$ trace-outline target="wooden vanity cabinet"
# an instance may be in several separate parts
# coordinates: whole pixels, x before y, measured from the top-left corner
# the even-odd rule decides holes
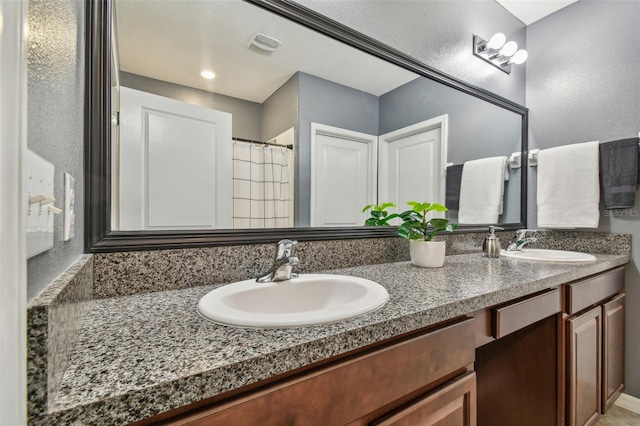
[[[453,323],[424,331],[393,343],[384,343],[341,360],[293,375],[273,383],[177,416],[167,414],[144,420],[137,424],[200,425],[258,425],[263,426],[302,425],[306,426],[351,425],[392,425],[415,424],[414,419],[442,419],[442,425],[461,426],[475,426],[475,407],[474,338],[473,319],[463,318]]]
[[[624,292],[624,268],[618,268],[590,278],[566,285],[566,354],[567,424],[571,426],[594,425],[613,403],[624,387]]]
[[[529,426],[550,426],[559,424],[559,407],[558,366],[558,341],[560,314],[562,312],[560,288],[554,288],[475,313],[477,322],[476,335],[476,359],[475,368],[477,375],[477,405],[478,425],[483,426],[508,425]]]

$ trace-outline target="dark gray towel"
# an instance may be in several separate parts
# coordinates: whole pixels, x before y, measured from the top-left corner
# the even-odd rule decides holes
[[[639,150],[638,146],[639,138],[632,138],[603,143],[599,144],[600,152],[600,176],[603,193],[605,209],[621,209],[633,207],[635,202],[635,198],[636,186],[640,181],[639,169],[638,165],[639,159]]]
[[[447,168],[446,181],[446,193],[445,204],[448,209],[452,211],[458,211],[459,209],[460,190],[462,173],[463,168],[463,164],[458,165],[454,165]]]

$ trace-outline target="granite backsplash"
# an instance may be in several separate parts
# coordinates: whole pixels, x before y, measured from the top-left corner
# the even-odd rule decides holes
[[[105,298],[231,282],[257,277],[269,268],[273,259],[274,244],[231,246],[185,249],[102,253],[94,256],[94,298]],[[302,274],[316,271],[403,261],[409,260],[409,245],[407,240],[398,238],[359,239],[301,242],[295,246],[294,253],[301,261],[294,269]],[[600,233],[543,231],[532,233],[539,239],[532,247],[583,251],[598,254],[629,254],[631,245],[630,235]],[[449,234],[441,233],[438,238],[447,241],[447,255],[463,254],[481,251],[486,233]],[[496,233],[505,248],[513,238],[514,233],[505,231]]]

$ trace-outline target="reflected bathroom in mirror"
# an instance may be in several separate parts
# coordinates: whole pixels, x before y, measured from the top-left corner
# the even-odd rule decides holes
[[[393,201],[402,212],[409,200],[436,202],[450,206],[449,217],[462,225],[521,223],[521,169],[506,160],[522,150],[523,114],[420,75],[243,0],[207,1],[160,1],[116,0],[114,10],[114,34],[112,46],[112,108],[120,114],[111,131],[111,230],[124,231],[211,230],[307,227],[360,227],[368,215],[361,210],[365,205]],[[488,206],[485,199],[474,199],[488,187],[500,194],[501,206]],[[500,167],[502,175],[490,173]]]
[[[467,210],[472,212],[484,197],[465,197],[460,167],[479,160],[502,160],[527,151],[527,108],[440,72],[406,54],[289,0],[191,0],[169,1],[103,0],[88,3],[86,144],[85,149],[85,251],[99,252],[264,243],[290,238],[305,241],[398,236],[395,227],[364,227],[363,206],[392,200],[401,212],[411,199],[449,204],[468,199]],[[526,173],[498,161],[505,178],[488,187],[502,201],[490,203],[490,216],[467,217],[453,208],[446,214],[461,225],[455,232],[485,231],[487,223],[498,223],[507,230],[523,228],[526,221]],[[471,180],[479,188],[485,184]]]

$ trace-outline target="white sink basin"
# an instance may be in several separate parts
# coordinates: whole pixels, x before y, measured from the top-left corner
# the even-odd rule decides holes
[[[386,289],[373,281],[361,278],[337,275],[305,274],[293,279],[276,282],[258,283],[253,279],[234,283],[220,287],[203,296],[198,304],[198,312],[206,318],[222,324],[244,327],[271,328],[279,328],[314,325],[353,318],[380,308],[388,301],[389,295]]]
[[[510,251],[502,250],[500,254],[504,257],[515,259],[537,261],[561,263],[578,262],[591,262],[596,260],[596,257],[590,254],[579,252],[558,250],[538,249],[523,249],[520,251]]]

